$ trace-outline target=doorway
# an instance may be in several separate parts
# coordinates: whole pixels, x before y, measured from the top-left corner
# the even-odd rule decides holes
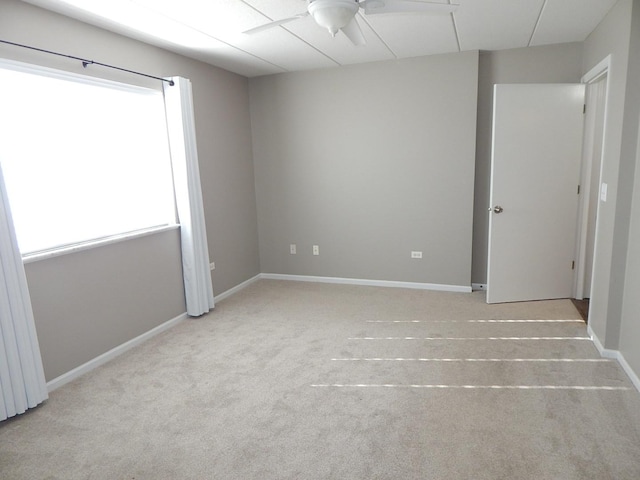
[[[498,303],[571,297],[574,283],[575,236],[579,201],[577,191],[581,166],[584,118],[583,111],[585,86],[581,84],[499,84],[494,86],[493,132],[490,195],[487,303]]]
[[[605,124],[609,81],[608,77],[610,58],[608,57],[583,77],[582,82],[586,86],[585,99],[585,126],[583,144],[583,154],[581,174],[581,186],[582,192],[579,209],[576,245],[576,267],[574,285],[574,299],[586,302],[586,310],[585,321],[588,321],[588,313],[591,308],[589,302],[593,280],[595,260],[597,252],[598,211],[601,200],[606,200],[606,186],[601,183],[601,175],[603,164],[603,151],[605,140]]]
[[[584,99],[585,111],[581,121],[585,129],[578,140],[581,151],[578,169],[575,178],[580,190],[576,203],[577,219],[572,222],[572,232],[566,235],[574,245],[571,256],[575,261],[570,264],[575,266],[569,278],[569,289],[562,297],[582,300],[591,298],[591,287],[593,283],[594,267],[597,263],[598,211],[601,201],[606,201],[606,185],[602,184],[601,177],[603,166],[603,153],[606,140],[605,122],[607,115],[607,102],[608,94],[610,57],[607,57],[582,78],[585,95]],[[510,298],[490,299],[491,284],[500,284],[488,274],[488,302],[513,301],[524,300],[522,290]],[[492,197],[490,208],[490,224],[489,273],[491,273],[491,232],[494,213],[502,213],[504,205],[499,205],[498,212],[495,208],[499,203]],[[509,289],[515,284],[513,272],[504,278]],[[593,306],[588,304],[585,308],[587,318]],[[532,293],[531,282],[526,287],[528,294]],[[557,295],[553,297],[546,292],[546,298],[561,298]],[[492,257],[502,257],[503,248],[499,254]],[[505,268],[497,268],[493,271],[505,271]],[[583,114],[581,101],[579,113]],[[545,279],[555,277],[546,275]]]

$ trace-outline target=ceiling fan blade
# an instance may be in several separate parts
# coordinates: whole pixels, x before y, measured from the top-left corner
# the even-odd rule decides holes
[[[249,35],[261,32],[277,26],[279,26],[289,22],[303,18],[309,15],[309,12],[305,12],[294,16],[270,22],[250,29],[242,32]]]
[[[366,44],[366,41],[363,33],[355,17],[345,26],[341,29],[342,31],[352,43],[356,46],[362,46]]]
[[[419,12],[439,14],[453,13],[459,6],[459,4],[438,3],[426,1],[414,0],[365,0],[360,2],[361,7],[364,7],[365,14],[397,13],[414,12]]]

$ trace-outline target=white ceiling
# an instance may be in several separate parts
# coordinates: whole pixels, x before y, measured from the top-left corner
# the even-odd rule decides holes
[[[23,0],[28,2],[101,27],[226,69],[248,77],[292,71],[471,50],[496,50],[584,40],[618,0],[450,0],[460,5],[455,13],[442,15],[416,14],[390,14],[364,15],[361,9],[356,18],[368,43],[356,48],[340,31],[334,39],[308,17],[252,35],[241,33],[264,23],[306,12],[305,0]],[[97,13],[88,12],[86,5],[91,6]],[[448,4],[449,0],[431,0]]]

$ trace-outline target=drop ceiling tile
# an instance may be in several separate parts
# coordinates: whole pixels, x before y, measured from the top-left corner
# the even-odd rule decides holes
[[[113,32],[147,43],[158,46],[167,50],[217,66],[245,76],[254,76],[275,73],[281,73],[283,69],[203,33],[186,29],[188,34],[188,45],[173,41],[169,32],[166,36],[152,34],[136,28],[105,17],[101,17],[79,8],[71,6],[62,1],[42,0],[26,0],[28,2]],[[183,31],[177,34],[182,35]]]
[[[179,2],[164,0],[135,0],[153,10],[160,11],[167,16],[178,20],[183,24],[213,37],[240,50],[286,70],[318,68],[335,66],[336,64],[324,55],[285,30],[277,27],[250,35],[241,32],[265,23],[271,20],[247,4],[239,0],[218,0],[214,2],[204,2],[200,0],[183,0]]]
[[[269,63],[244,52],[239,51],[234,46],[223,45],[214,50],[212,48],[205,51],[196,51],[189,49],[182,49],[174,47],[167,47],[167,49],[183,55],[221,68],[247,77],[253,77],[285,72],[282,68]]]
[[[283,29],[276,27],[276,28],[241,38],[228,39],[233,44],[243,50],[289,70],[319,68],[336,66],[335,62],[307,43]],[[222,40],[228,40],[224,36]]]
[[[275,28],[289,32],[295,37],[301,40],[326,57],[331,62],[332,66],[392,59],[393,55],[366,23],[359,17],[358,21],[367,42],[366,46],[356,47],[340,32],[334,37],[316,24],[311,17],[306,17]],[[307,11],[307,3],[300,0],[284,0],[276,2],[269,0],[244,0],[265,14],[265,20],[252,26],[257,26],[268,21],[291,17]]]
[[[193,0],[132,0],[133,2],[144,6],[150,10],[160,12],[169,17],[215,36],[221,33],[230,33],[239,32],[265,21],[264,16],[250,6],[240,0],[217,0],[213,1]]]
[[[458,52],[458,47],[452,18],[450,14],[442,15],[416,14],[378,14],[364,16],[366,21],[383,41],[393,52],[399,58],[403,58],[443,53]]]
[[[366,41],[366,45],[358,46],[353,45],[341,31],[333,38],[327,30],[320,27],[310,18],[283,26],[288,30],[332,59],[339,65],[395,59],[393,54],[360,15],[356,15],[356,20],[362,31]]]
[[[277,20],[290,17],[307,12],[307,2],[302,0],[280,0],[276,1],[272,0],[238,0],[248,5],[257,11],[261,12],[265,17],[262,23],[266,23],[272,20]],[[261,25],[258,23],[249,28]]]
[[[288,31],[331,59],[335,65],[340,65],[390,59],[394,58],[391,53],[375,34],[367,24],[360,19],[359,24],[367,42],[366,46],[355,47],[342,33],[338,33],[335,38],[316,24],[311,17],[308,17],[285,24],[281,28]],[[307,3],[300,0],[284,0],[276,2],[269,0],[244,0],[255,8],[263,12],[269,19],[276,20],[293,16],[307,11]]]
[[[248,76],[254,76],[288,71],[451,52],[462,50],[496,50],[551,43],[584,40],[617,0],[546,0],[547,5],[541,15],[544,0],[431,0],[445,3],[456,1],[461,4],[454,15],[395,14],[363,15],[361,10],[357,18],[367,42],[365,46],[355,48],[341,32],[334,38],[320,28],[308,17],[253,35],[241,34],[246,30],[269,22],[307,12],[307,2],[302,0],[112,0],[105,2],[86,0],[87,10],[69,6],[65,0],[23,0],[70,17]],[[123,6],[127,11],[115,15],[121,21],[100,17],[118,5]],[[145,24],[152,17],[156,24],[150,29]],[[86,11],[91,7],[98,9],[92,13]],[[540,22],[534,35],[538,17]]]
[[[454,14],[462,50],[497,50],[527,46],[537,22],[544,0],[460,0],[460,6]]]
[[[539,45],[568,42],[583,41],[596,27],[609,10],[613,7],[617,0],[547,0],[541,19],[532,41],[531,45]]]

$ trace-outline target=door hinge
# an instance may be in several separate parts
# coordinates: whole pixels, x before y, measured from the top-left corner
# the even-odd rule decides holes
[[[581,187],[579,184],[577,187],[577,192],[578,196],[580,193]]]
[[[586,114],[586,104],[583,104],[583,114]]]
[[[574,270],[575,268],[575,261],[572,261],[571,264],[571,269]]]

